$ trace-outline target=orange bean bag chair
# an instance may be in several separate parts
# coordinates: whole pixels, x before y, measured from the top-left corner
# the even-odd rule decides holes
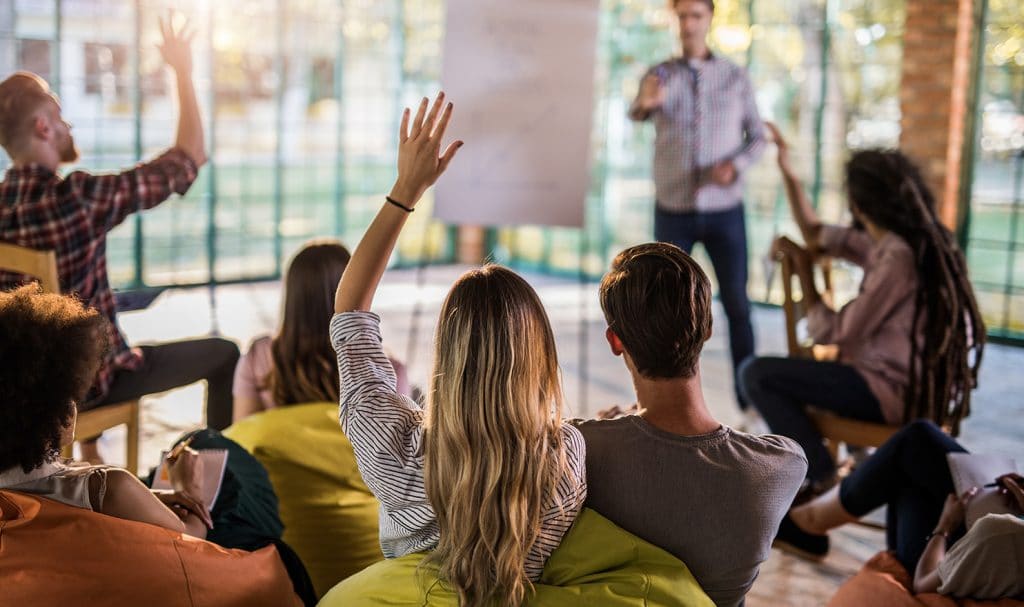
[[[891,552],[881,552],[868,561],[858,573],[844,583],[828,603],[828,607],[861,607],[868,605],[893,607],[1024,607],[1024,601],[1010,599],[984,600],[959,599],[935,593],[927,593],[916,595],[912,594],[912,577]]]
[[[85,605],[93,607],[119,607],[127,605],[150,607],[248,607],[252,606],[303,607],[273,545],[254,552],[224,549],[214,544],[149,524],[119,519],[32,495],[0,490],[0,604],[39,607]]]

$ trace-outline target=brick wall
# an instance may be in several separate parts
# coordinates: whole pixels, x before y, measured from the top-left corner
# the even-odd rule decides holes
[[[959,203],[965,134],[969,116],[968,95],[970,89],[972,61],[971,52],[975,21],[975,5],[981,0],[907,0],[900,101],[902,117],[900,145],[902,150],[920,163],[940,205],[940,215],[948,227],[955,229],[962,220]]]

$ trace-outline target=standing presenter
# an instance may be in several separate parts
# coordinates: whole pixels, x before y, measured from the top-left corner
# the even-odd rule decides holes
[[[756,160],[763,148],[764,130],[755,102],[752,86],[745,70],[708,49],[707,38],[714,12],[714,0],[677,0],[672,5],[679,22],[683,55],[653,66],[644,77],[628,115],[635,121],[653,120],[655,127],[654,177],[656,196],[654,231],[656,240],[674,244],[689,253],[696,242],[702,242],[712,262],[729,327],[729,339],[734,371],[743,360],[755,352],[747,290],[748,260],[741,180],[746,169]],[[739,406],[746,412],[747,405],[737,391]]]

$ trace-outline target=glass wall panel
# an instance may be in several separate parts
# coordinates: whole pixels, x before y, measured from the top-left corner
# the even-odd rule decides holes
[[[987,327],[992,334],[1017,339],[1024,338],[1024,231],[1022,207],[1024,203],[1024,7],[1018,0],[987,0],[978,95],[978,109],[972,185],[967,234],[967,254],[972,276]]]
[[[336,236],[354,246],[394,178],[394,140],[400,108],[438,90],[445,13],[443,0],[11,0],[0,4],[0,72],[27,69],[41,74],[59,93],[82,153],[81,167],[111,171],[157,154],[173,141],[176,111],[174,80],[159,58],[157,19],[173,7],[177,20],[187,15],[198,32],[194,45],[196,86],[207,131],[210,161],[187,196],[128,220],[109,236],[110,277],[120,287],[246,280],[276,277],[295,248],[313,236]],[[904,15],[903,0],[719,0],[711,36],[713,48],[749,69],[763,117],[776,121],[792,142],[796,165],[824,219],[845,222],[842,167],[850,149],[899,143],[899,89]],[[558,274],[596,279],[615,250],[652,238],[652,126],[629,122],[625,111],[647,66],[677,52],[674,18],[663,0],[601,0],[591,178],[584,230],[525,228],[492,230],[487,241],[497,261]],[[1024,8],[1015,0],[987,0],[967,252],[988,324],[997,334],[1024,336],[1024,290],[1020,217],[1024,155]],[[780,233],[795,234],[774,163],[774,151],[769,145],[762,160],[750,170],[745,198],[750,246],[751,294],[757,300],[778,301],[779,287],[768,290],[769,265],[763,259],[771,238]],[[452,260],[455,230],[431,219],[429,194],[400,241],[394,261],[401,265]],[[840,284],[856,285],[856,274],[839,267]]]

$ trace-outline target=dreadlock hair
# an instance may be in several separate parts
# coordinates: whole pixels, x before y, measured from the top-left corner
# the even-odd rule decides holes
[[[917,167],[901,152],[893,150],[864,150],[853,154],[845,168],[850,207],[877,225],[901,237],[914,252],[917,273],[921,287],[917,292],[913,325],[909,388],[906,393],[905,422],[920,418],[929,419],[958,433],[961,420],[970,414],[970,391],[977,386],[977,377],[986,336],[985,329],[969,279],[965,258],[952,233],[938,219],[935,212],[935,200]],[[924,341],[918,338],[923,329]]]

